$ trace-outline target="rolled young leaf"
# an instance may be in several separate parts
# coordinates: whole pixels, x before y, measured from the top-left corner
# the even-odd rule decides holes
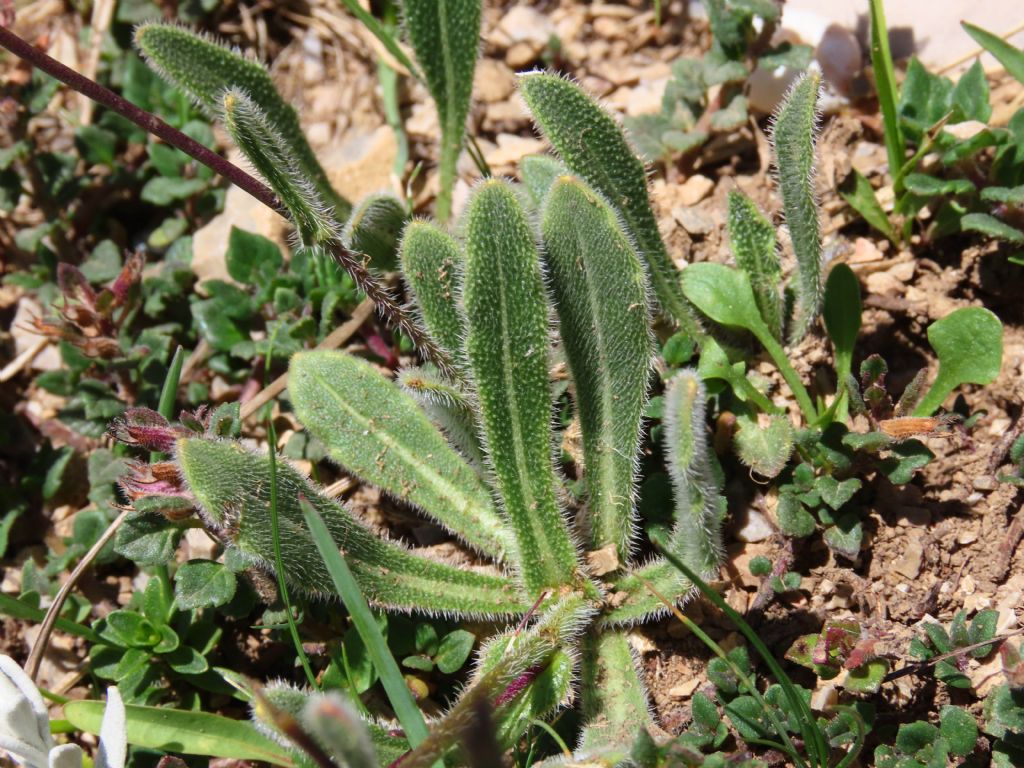
[[[466,353],[479,400],[484,441],[494,473],[495,484],[509,522],[516,534],[520,573],[527,593],[536,597],[543,589],[573,584],[582,580],[573,543],[555,492],[551,426],[552,403],[548,374],[548,310],[533,231],[515,193],[505,181],[487,180],[476,189],[469,202],[466,217],[466,270],[464,296],[467,318]]]
[[[653,288],[662,310],[692,335],[699,335],[699,327],[679,287],[679,272],[671,260],[659,232],[649,199],[644,163],[635,155],[619,125],[576,84],[550,73],[534,72],[519,76],[520,90],[535,120],[568,168],[594,187],[619,210],[648,267]]]
[[[646,277],[638,257],[611,208],[604,199],[575,177],[563,176],[555,180],[545,200],[541,226],[561,336],[576,389],[575,401],[581,425],[592,550],[614,545],[621,563],[628,562],[634,529],[637,457],[654,349],[647,303]]]
[[[754,202],[741,192],[731,191],[728,197],[728,230],[732,252],[738,267],[747,273],[762,317],[774,337],[782,342],[783,315],[781,292],[781,265],[778,253],[774,226],[760,211]]]
[[[304,247],[316,248],[337,237],[339,227],[332,217],[324,197],[314,188],[310,186],[295,154],[259,105],[240,89],[231,89],[223,93],[221,98],[222,116],[229,134],[255,169],[275,192],[288,211]]]
[[[440,171],[440,190],[437,200],[437,218],[447,222],[451,212],[451,198],[458,158],[461,151],[472,91],[476,61],[478,56],[481,18],[481,0],[404,0],[402,4],[406,29],[436,106],[441,128]]]
[[[506,578],[484,574],[435,562],[414,554],[396,544],[384,541],[358,523],[342,505],[322,495],[285,460],[277,462],[278,511],[281,535],[280,540],[287,581],[310,594],[323,597],[334,596],[331,579],[304,522],[299,497],[306,499],[317,509],[346,558],[367,599],[378,605],[405,610],[482,616],[519,615],[529,607],[514,583]],[[199,438],[183,438],[177,442],[175,454],[182,478],[199,503],[205,522],[230,546],[236,548],[245,561],[266,572],[274,571],[270,554],[273,550],[269,509],[270,470],[268,457],[251,453],[235,443]]]
[[[791,88],[775,115],[772,137],[776,168],[786,222],[797,263],[796,314],[790,329],[789,337],[791,344],[800,340],[816,317],[821,299],[821,242],[818,204],[814,188],[815,178],[815,143],[818,126],[817,105],[820,77],[813,72],[801,77]]]
[[[503,559],[513,545],[513,538],[496,510],[489,491],[478,474],[449,444],[414,401],[367,362],[341,351],[313,351],[296,354],[290,362],[288,387],[297,417],[310,433],[326,445],[329,455],[345,469],[402,500],[411,503],[472,546],[496,559]]]
[[[462,349],[465,333],[465,315],[459,303],[461,279],[465,258],[457,241],[440,227],[429,221],[417,220],[409,223],[403,235],[399,251],[402,273],[411,292],[425,328],[438,345],[447,352],[457,364],[464,364],[465,356]]]
[[[483,474],[486,463],[476,418],[477,409],[472,398],[460,388],[444,379],[430,367],[414,367],[400,370],[395,381],[403,390],[413,397],[433,423],[446,435],[449,441],[470,463],[477,471]]]
[[[370,194],[358,203],[340,234],[342,244],[351,250],[367,255],[370,259],[369,266],[380,271],[390,271],[395,269],[397,249],[408,215],[405,204],[394,195],[387,193]]]
[[[671,536],[672,551],[702,578],[709,578],[716,574],[724,553],[721,529],[725,511],[725,500],[711,466],[705,419],[706,394],[702,383],[694,370],[683,370],[672,379],[665,394],[665,450],[676,503],[675,521]]]
[[[178,87],[199,104],[210,117],[219,117],[224,91],[237,90],[247,95],[266,117],[267,121],[281,137],[303,178],[312,184],[340,221],[344,221],[350,213],[351,204],[334,190],[302,132],[296,111],[280,96],[267,71],[259,62],[208,38],[177,25],[158,23],[145,23],[135,29],[135,44],[151,67],[172,84]]]

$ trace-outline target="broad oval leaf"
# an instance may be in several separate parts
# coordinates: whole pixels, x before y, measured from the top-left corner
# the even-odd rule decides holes
[[[967,307],[956,310],[945,317],[933,323],[928,329],[928,339],[939,360],[939,372],[930,389],[914,411],[916,417],[930,416],[953,390],[965,383],[983,385],[991,383],[998,375],[1002,364],[1003,346],[1002,342],[1003,330],[1001,322],[990,310],[980,307]]]

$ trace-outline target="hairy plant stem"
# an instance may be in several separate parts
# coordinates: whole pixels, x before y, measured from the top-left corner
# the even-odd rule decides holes
[[[277,213],[282,214],[282,205],[270,188],[248,173],[149,112],[138,107],[102,85],[70,69],[7,29],[0,27],[0,45],[38,69],[134,123],[141,128],[180,150],[228,180]],[[446,354],[434,344],[418,326],[401,305],[367,268],[360,256],[335,241],[324,245],[325,249],[353,278],[356,284],[376,305],[378,310],[389,325],[405,334],[421,352],[447,374],[457,380],[461,378]]]

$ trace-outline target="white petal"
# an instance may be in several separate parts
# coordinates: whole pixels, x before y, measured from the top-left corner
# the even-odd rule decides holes
[[[116,685],[107,688],[107,702],[101,726],[99,749],[95,762],[95,768],[124,768],[127,748],[127,734],[126,713],[122,698]]]
[[[54,745],[49,728],[49,718],[46,706],[36,686],[29,677],[13,659],[5,655],[0,655],[0,734],[26,743],[39,750],[45,755]]]
[[[49,754],[49,768],[81,768],[82,764],[82,750],[77,744],[65,744],[52,749]]]
[[[47,768],[47,752],[33,745],[26,743],[19,738],[17,733],[10,733],[2,730],[2,724],[0,724],[0,752],[7,752],[18,762],[29,768]]]

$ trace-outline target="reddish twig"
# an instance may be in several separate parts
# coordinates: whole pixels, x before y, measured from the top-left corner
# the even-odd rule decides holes
[[[141,128],[186,153],[245,191],[258,200],[276,211],[280,211],[280,203],[270,188],[240,168],[152,114],[136,106],[117,94],[94,81],[70,69],[6,28],[0,27],[0,45],[33,66],[103,106],[126,118]]]
[[[0,27],[0,45],[40,70],[129,120],[136,125],[189,155],[278,213],[284,215],[282,205],[272,190],[256,178],[152,114],[132,104],[122,97],[94,81],[70,69],[7,29]],[[359,255],[342,246],[339,241],[324,244],[329,253],[353,278],[358,286],[376,305],[377,309],[388,324],[406,334],[418,349],[452,379],[461,381],[462,375],[453,365],[447,353],[438,347],[413,319],[408,312],[370,272]]]

